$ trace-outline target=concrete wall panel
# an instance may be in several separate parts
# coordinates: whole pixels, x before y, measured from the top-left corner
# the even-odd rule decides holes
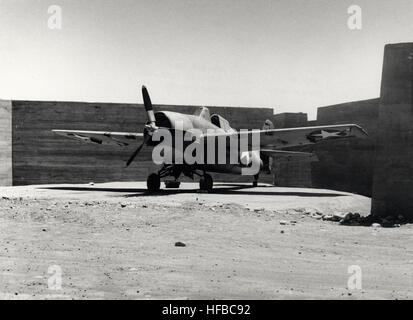
[[[373,189],[372,214],[378,216],[385,216],[392,215],[396,217],[399,213],[413,220],[413,43],[391,44],[385,47],[379,116],[379,135]]]
[[[12,114],[11,101],[0,100],[0,185],[4,186],[8,186],[12,185],[12,126],[11,124],[12,120]]]
[[[123,148],[112,146],[91,145],[52,134],[51,129],[64,129],[141,132],[146,121],[146,114],[143,105],[126,104],[28,101],[13,101],[13,180],[15,185],[59,183],[75,183],[121,181],[133,181],[146,179],[149,170],[152,166],[150,149],[145,147],[134,163],[129,167],[125,169],[125,163],[136,147]],[[216,112],[227,118],[235,128],[261,128],[266,118],[270,118],[273,114],[273,110],[268,108],[248,108],[210,107],[211,114]],[[192,106],[156,106],[156,110],[169,110],[193,114],[199,107]],[[219,175],[215,179],[234,181],[251,181],[250,177]],[[271,182],[271,176],[266,179]]]

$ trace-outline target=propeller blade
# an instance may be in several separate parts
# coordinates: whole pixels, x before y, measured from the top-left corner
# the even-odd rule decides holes
[[[131,164],[138,154],[147,141],[146,137],[140,146],[139,144],[139,146],[132,155],[127,162],[126,166],[128,167]]]
[[[148,119],[151,124],[151,125],[155,125],[156,120],[154,114],[152,103],[147,89],[145,86],[142,86],[142,93],[145,109],[147,113]]]

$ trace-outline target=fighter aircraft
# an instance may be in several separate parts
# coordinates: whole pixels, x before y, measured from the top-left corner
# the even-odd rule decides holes
[[[56,134],[90,143],[101,145],[106,144],[120,146],[127,146],[140,142],[126,164],[127,167],[134,161],[141,150],[144,146],[155,148],[166,141],[154,138],[161,130],[171,132],[172,140],[168,148],[164,148],[164,152],[174,153],[178,151],[176,146],[181,142],[184,149],[191,143],[195,143],[206,146],[204,159],[213,153],[213,161],[198,161],[194,163],[188,163],[188,161],[175,161],[179,157],[174,156],[170,157],[171,161],[163,163],[158,171],[150,174],[147,179],[147,187],[149,192],[155,192],[159,190],[161,185],[161,179],[172,176],[174,180],[166,181],[167,187],[179,187],[179,178],[182,174],[194,179],[194,176],[199,176],[199,189],[209,192],[213,189],[213,179],[208,172],[238,174],[244,173],[246,168],[251,167],[253,163],[258,163],[259,171],[253,173],[253,186],[257,186],[259,172],[271,173],[271,160],[274,156],[289,157],[312,157],[313,153],[291,151],[290,148],[302,147],[330,139],[349,138],[365,138],[367,134],[364,129],[355,124],[334,125],[278,129],[274,129],[273,123],[269,120],[265,121],[262,129],[250,130],[235,130],[226,119],[217,114],[210,115],[209,110],[203,106],[193,115],[167,111],[154,112],[152,103],[147,89],[143,85],[142,90],[143,101],[148,120],[142,133],[65,130],[52,130]],[[216,161],[217,144],[213,144],[214,148],[208,147],[207,141],[216,140],[223,137],[227,140],[234,138],[241,139],[246,136],[248,140],[247,148],[241,149],[240,144],[236,144],[237,153],[236,163],[228,161],[233,150],[225,144],[225,162]],[[254,146],[251,142],[253,135],[259,135],[259,144]],[[187,134],[197,131],[187,140],[178,142]],[[177,132],[183,133],[178,136]]]

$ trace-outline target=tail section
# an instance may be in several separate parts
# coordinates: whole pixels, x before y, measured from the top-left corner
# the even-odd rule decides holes
[[[267,119],[268,120],[265,120],[262,130],[269,130],[274,129],[274,125],[273,122]]]

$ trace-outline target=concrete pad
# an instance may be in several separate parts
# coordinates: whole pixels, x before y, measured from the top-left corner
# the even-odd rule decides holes
[[[406,225],[393,229],[347,226],[311,218],[302,208],[315,207],[325,210],[341,210],[368,211],[370,200],[365,197],[327,190],[270,187],[264,185],[254,189],[247,185],[216,185],[215,194],[198,193],[196,184],[183,184],[181,190],[166,190],[157,195],[146,195],[143,182],[87,185],[59,185],[0,188],[0,298],[5,299],[292,299],[300,298],[337,299],[381,298],[386,299],[412,299],[413,291],[409,283],[413,276],[412,225]],[[362,289],[348,287],[348,281],[352,275],[350,267],[356,265],[362,269]],[[55,288],[52,281],[60,267],[61,287]],[[185,243],[185,247],[176,247],[177,242]]]
[[[174,204],[192,201],[201,201],[208,205],[235,203],[250,209],[285,210],[297,210],[312,209],[323,213],[332,212],[357,212],[364,216],[369,214],[371,202],[370,198],[345,192],[322,189],[275,187],[271,185],[261,184],[255,188],[245,183],[216,183],[212,193],[206,193],[199,191],[198,183],[181,183],[180,189],[165,189],[163,182],[161,192],[154,194],[147,194],[146,182],[112,182],[114,183],[88,184],[72,184],[44,185],[9,187],[0,187],[0,196],[13,197],[34,198],[38,199],[85,200],[108,201],[117,202],[126,200],[139,203],[144,202],[150,202],[160,204]]]

